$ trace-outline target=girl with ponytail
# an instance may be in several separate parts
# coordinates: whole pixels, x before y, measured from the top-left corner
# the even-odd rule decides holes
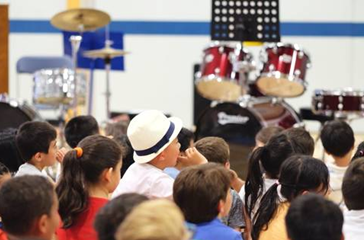
[[[242,199],[245,203],[245,209],[248,216],[253,219],[255,213],[259,206],[259,201],[268,188],[274,184],[277,180],[279,175],[279,171],[282,164],[287,158],[294,154],[294,149],[289,138],[284,133],[279,133],[279,134],[272,136],[265,146],[255,149],[251,156],[250,156],[248,168],[248,173],[245,185],[239,193]]]
[[[107,203],[110,194],[114,191],[118,184],[120,179],[120,169],[122,165],[121,149],[115,141],[106,137],[99,135],[93,135],[83,139],[76,148],[68,152],[64,157],[61,176],[58,184],[56,190],[59,200],[59,212],[62,222],[62,226],[57,230],[58,240],[71,240],[75,239],[80,240],[97,240],[97,235],[93,227],[93,223],[95,216],[99,209]]]
[[[308,192],[313,192],[324,195],[328,194],[329,184],[329,173],[325,164],[319,160],[309,156],[299,155],[295,155],[287,159],[282,165],[278,182],[276,183],[266,192],[261,200],[260,206],[253,220],[252,237],[253,240],[288,240],[285,225],[285,219],[290,203],[297,197]]]

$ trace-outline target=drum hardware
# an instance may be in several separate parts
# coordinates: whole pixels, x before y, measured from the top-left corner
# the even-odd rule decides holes
[[[108,32],[107,35],[105,43],[105,48],[89,51],[84,52],[84,56],[91,58],[101,58],[103,59],[105,63],[106,79],[106,113],[107,119],[111,119],[110,104],[110,99],[111,95],[110,88],[110,79],[111,63],[111,59],[118,57],[123,56],[129,53],[122,50],[118,50],[111,47],[112,43],[113,42],[108,39]]]
[[[86,31],[92,31],[102,27],[108,24],[111,20],[110,16],[106,13],[100,10],[83,8],[76,9],[72,9],[61,12],[52,17],[51,22],[52,25],[57,28],[66,31],[71,31],[78,32],[80,35],[74,35],[70,37],[70,40],[72,48],[72,58],[74,63],[75,81],[75,85],[74,92],[77,93],[77,83],[78,79],[77,68],[77,54],[79,50],[80,45],[82,41],[82,33]],[[74,94],[73,105],[74,111],[74,115],[77,116],[77,111],[78,101],[77,94]]]

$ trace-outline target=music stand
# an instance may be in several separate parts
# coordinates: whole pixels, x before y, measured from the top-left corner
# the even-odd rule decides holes
[[[279,0],[212,0],[212,17],[210,33],[212,40],[225,41],[237,41],[241,42],[246,41],[273,42],[280,42]]]

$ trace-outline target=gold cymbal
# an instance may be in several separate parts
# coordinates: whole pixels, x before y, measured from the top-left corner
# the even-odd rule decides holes
[[[74,31],[79,32],[90,31],[95,30],[104,26],[108,24],[111,20],[110,16],[106,13],[102,11],[94,9],[82,8],[78,8],[76,9],[72,9],[61,12],[52,17],[51,22],[52,25],[57,28],[66,31]]]
[[[129,54],[130,53],[122,50],[115,49],[110,47],[106,47],[101,49],[95,50],[85,51],[84,54],[84,56],[91,58],[102,58],[104,59],[109,58],[111,59],[117,57],[123,56],[127,54]]]

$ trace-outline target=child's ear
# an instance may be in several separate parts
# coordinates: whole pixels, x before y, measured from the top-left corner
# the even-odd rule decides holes
[[[42,153],[41,152],[37,152],[34,156],[35,157],[33,157],[36,162],[40,162],[42,159]]]
[[[224,208],[225,202],[222,200],[220,200],[218,204],[217,209],[219,213],[219,215],[224,215]]]
[[[301,195],[305,195],[309,193],[309,191],[305,190],[304,190]]]
[[[48,218],[49,218],[47,214],[42,214],[44,215],[40,215],[42,216],[38,218],[37,223],[37,227],[36,231],[40,233],[40,235],[41,235],[45,234],[48,230],[49,226],[48,225]]]
[[[108,168],[104,170],[102,176],[103,176],[103,180],[104,179],[108,182],[110,182],[112,177],[112,173],[114,169],[111,167],[112,168]]]

